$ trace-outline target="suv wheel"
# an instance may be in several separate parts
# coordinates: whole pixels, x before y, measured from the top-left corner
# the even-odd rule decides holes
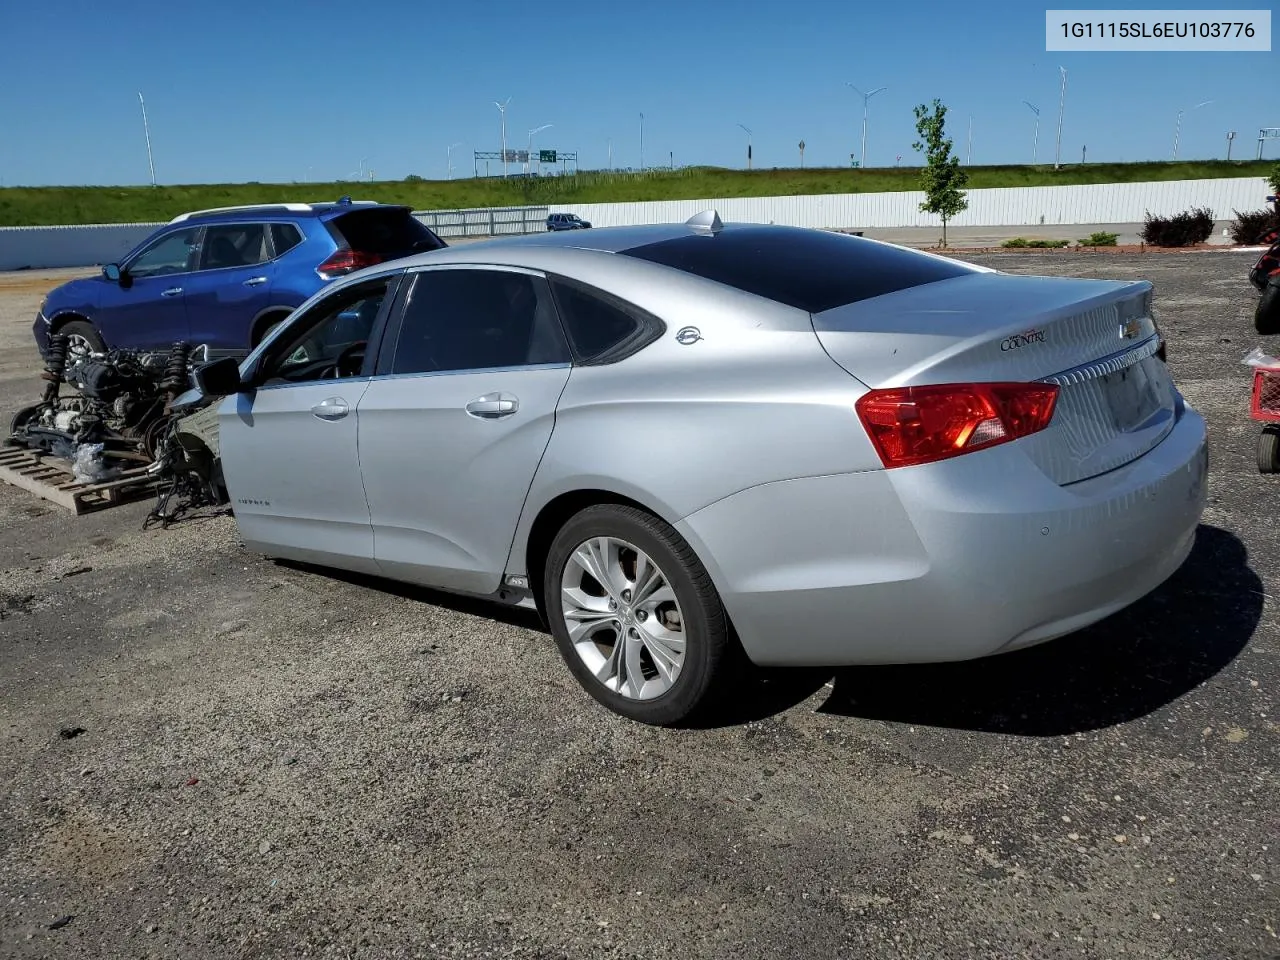
[[[732,648],[728,618],[709,575],[686,541],[669,525],[637,508],[608,504],[587,508],[570,519],[556,536],[549,553],[543,584],[546,611],[559,651],[574,676],[592,697],[618,714],[640,722],[658,725],[679,725],[712,706],[730,671]]]
[[[74,320],[59,326],[55,332],[68,337],[68,360],[95,352],[104,352],[106,348],[105,342],[99,332],[90,322],[83,320]]]

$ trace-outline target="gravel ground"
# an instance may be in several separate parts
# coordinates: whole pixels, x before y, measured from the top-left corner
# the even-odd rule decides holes
[[[743,693],[739,712],[710,730],[667,731],[637,726],[605,712],[574,685],[548,637],[528,618],[414,589],[276,564],[245,553],[227,516],[196,520],[143,533],[144,503],[79,518],[0,483],[0,955],[7,957],[518,957],[523,958],[1048,957],[1266,960],[1280,956],[1280,734],[1276,721],[1280,666],[1275,603],[1265,590],[1280,566],[1280,543],[1267,520],[1280,488],[1255,472],[1244,353],[1254,345],[1246,254],[990,256],[981,261],[1015,270],[1153,278],[1177,381],[1209,420],[1213,443],[1211,502],[1192,558],[1163,589],[1101,625],[1043,647],[965,665],[768,675]],[[42,292],[69,271],[0,275],[0,411],[31,401],[39,391],[29,325]]]

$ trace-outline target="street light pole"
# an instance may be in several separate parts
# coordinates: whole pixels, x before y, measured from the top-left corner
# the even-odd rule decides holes
[[[1032,165],[1036,165],[1038,144],[1038,130],[1040,115],[1040,109],[1028,101],[1024,100],[1022,101],[1035,115],[1035,121],[1033,139],[1033,156]]]
[[[644,128],[645,116],[643,112],[639,113],[640,123],[640,171],[644,172]]]
[[[452,179],[452,171],[453,169],[451,159],[451,153],[454,148],[463,145],[459,142],[451,145],[447,148],[447,179]]]
[[[748,137],[747,166],[748,170],[752,169],[752,131],[747,127],[744,124],[738,123],[738,126],[746,132]]]
[[[967,146],[966,161],[965,165],[967,166],[971,165],[972,140],[973,122],[972,114],[969,119],[968,141]]]
[[[499,109],[501,116],[502,142],[503,172],[504,180],[508,175],[507,165],[507,148],[505,130],[505,111],[511,99],[509,96],[505,102],[493,101],[495,106]]]
[[[529,130],[528,138],[527,151],[529,155],[529,159],[527,163],[527,171],[531,173],[532,169],[533,139],[536,134],[546,129],[550,128],[554,124],[545,124]],[[539,176],[541,173],[541,164],[539,161]]]
[[[1055,150],[1055,156],[1054,169],[1060,169],[1060,158],[1061,138],[1065,97],[1065,91],[1067,79],[1067,72],[1065,68],[1060,66],[1061,80],[1061,88],[1057,132],[1057,140]]]
[[[138,94],[141,107],[149,166],[150,171],[151,185],[155,188],[156,182],[149,129],[145,106],[143,95],[140,91]]]
[[[867,165],[866,150],[867,123],[869,100],[874,96],[888,87],[881,87],[871,91],[868,93],[864,93],[849,81],[845,84],[864,98],[864,110],[862,122],[861,143],[861,166],[865,169]]]
[[[1180,129],[1183,113],[1198,109],[1213,102],[1212,100],[1206,100],[1187,110],[1178,110],[1175,128],[1175,135],[1172,160],[1176,161],[1177,159],[1180,137]]]

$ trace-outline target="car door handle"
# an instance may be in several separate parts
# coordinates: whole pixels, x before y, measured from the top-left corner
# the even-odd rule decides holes
[[[184,288],[178,287],[173,287],[163,291],[161,296],[168,297],[173,297],[182,294]]]
[[[469,415],[483,419],[496,419],[511,416],[519,410],[519,400],[513,395],[502,393],[490,393],[475,399],[466,404],[465,410]]]
[[[257,276],[244,281],[243,285],[252,287],[266,283],[268,278],[264,276]]]
[[[330,397],[311,407],[312,414],[320,419],[332,421],[344,418],[349,413],[349,407],[342,398]]]

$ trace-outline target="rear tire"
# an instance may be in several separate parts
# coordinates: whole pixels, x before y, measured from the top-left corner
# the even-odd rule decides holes
[[[1255,328],[1258,334],[1269,335],[1280,332],[1280,284],[1273,279],[1265,288],[1260,299],[1255,312]]]
[[[1268,425],[1263,427],[1258,439],[1257,448],[1257,463],[1259,472],[1263,474],[1271,474],[1280,473],[1280,426]]]
[[[637,508],[604,503],[581,510],[562,527],[550,547],[543,579],[543,594],[548,623],[564,661],[584,689],[600,703],[624,717],[649,725],[682,725],[711,711],[732,673],[735,645],[725,610],[707,572],[687,542],[668,524]],[[591,575],[574,555],[600,570],[609,584]],[[602,557],[606,570],[593,563],[591,557]]]
[[[65,335],[69,341],[69,348],[68,355],[69,359],[77,353],[77,347],[92,352],[104,352],[107,348],[101,335],[91,323],[85,320],[74,320],[61,325],[56,329],[55,333]]]

